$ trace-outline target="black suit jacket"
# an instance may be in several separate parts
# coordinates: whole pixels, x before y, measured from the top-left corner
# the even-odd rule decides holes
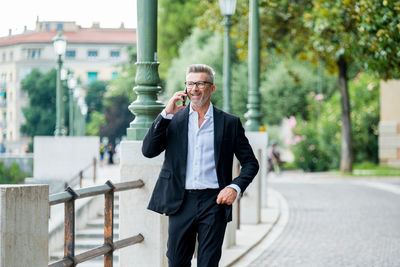
[[[165,159],[160,173],[148,206],[149,209],[162,214],[170,215],[176,213],[179,209],[183,201],[184,197],[188,142],[188,131],[189,105],[175,114],[172,120],[165,119],[160,115],[156,118],[143,141],[142,150],[143,156],[151,158],[157,156],[165,150]],[[214,155],[219,187],[221,189],[232,183],[238,185],[243,193],[258,172],[259,166],[246,136],[239,118],[230,114],[224,112],[214,107]],[[232,181],[232,167],[234,154],[237,157],[242,167],[239,176]],[[231,221],[231,206],[226,205],[226,217],[227,221]]]

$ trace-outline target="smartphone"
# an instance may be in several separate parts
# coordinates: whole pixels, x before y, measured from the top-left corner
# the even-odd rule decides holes
[[[182,105],[185,106],[186,104],[186,96],[183,96]],[[187,96],[187,88],[185,88],[185,93]]]

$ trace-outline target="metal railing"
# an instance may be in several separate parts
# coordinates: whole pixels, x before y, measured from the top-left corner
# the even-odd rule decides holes
[[[65,192],[50,195],[49,202],[50,206],[62,203],[65,203],[64,236],[64,258],[48,265],[50,267],[62,267],[75,266],[78,264],[100,256],[104,255],[104,267],[113,267],[113,252],[118,249],[142,242],[145,238],[140,234],[114,242],[113,240],[114,196],[114,192],[124,191],[143,187],[145,183],[141,180],[136,181],[126,182],[114,184],[110,181],[108,181],[103,185],[96,186],[74,190],[70,187],[67,188]],[[75,255],[75,200],[88,197],[96,196],[104,194],[105,198],[104,213],[104,244],[96,248],[89,250],[78,255]]]
[[[60,185],[55,188],[54,192],[60,191],[67,188],[67,187],[71,187],[73,188],[79,185],[79,188],[82,188],[83,182],[84,177],[85,179],[84,173],[89,170],[92,169],[92,174],[91,174],[93,181],[93,183],[95,183],[97,178],[97,159],[93,157],[92,163],[88,164],[87,166],[83,168],[67,181],[63,184]]]

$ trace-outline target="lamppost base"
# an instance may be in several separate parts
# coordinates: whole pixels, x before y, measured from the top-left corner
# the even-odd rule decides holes
[[[143,140],[148,131],[149,128],[128,128],[127,131],[127,140]]]

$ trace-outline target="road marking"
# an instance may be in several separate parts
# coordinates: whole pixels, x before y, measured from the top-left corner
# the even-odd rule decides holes
[[[390,192],[396,194],[400,195],[400,187],[395,185],[388,184],[380,182],[372,182],[362,181],[364,182],[356,181],[352,181],[351,183],[358,185],[366,186]]]

